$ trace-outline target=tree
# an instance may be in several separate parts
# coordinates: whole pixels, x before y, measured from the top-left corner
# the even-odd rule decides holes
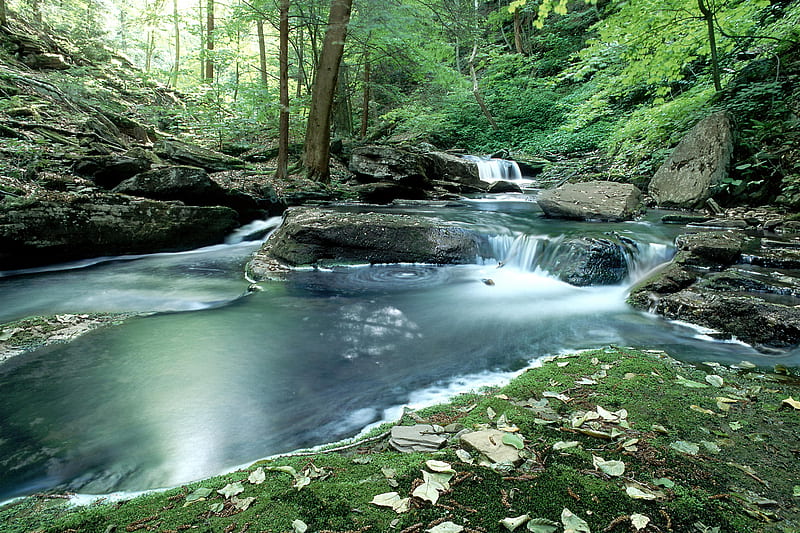
[[[3,27],[7,25],[7,20],[6,7],[5,0],[0,0],[0,27]]]
[[[259,15],[256,21],[259,56],[259,67],[260,77],[262,84],[265,89],[269,87],[267,68],[267,60],[266,47],[263,18]]]
[[[304,147],[304,164],[309,177],[323,183],[330,182],[330,125],[332,104],[336,90],[340,64],[344,49],[345,40],[352,7],[352,0],[332,0],[326,32],[324,38],[313,88]]]
[[[281,0],[279,10],[280,15],[279,28],[279,83],[280,103],[279,126],[278,159],[276,178],[283,179],[288,178],[289,117],[288,56],[289,26],[288,20],[290,4],[288,0]]]
[[[175,52],[174,57],[174,63],[172,75],[171,84],[174,88],[177,84],[180,69],[181,53],[180,28],[180,20],[178,6],[178,0],[173,0],[173,12],[174,34],[174,48]]]
[[[206,17],[206,39],[205,37],[206,51],[204,76],[204,80],[209,83],[213,82],[214,78],[214,60],[213,55],[215,47],[214,31],[215,25],[214,0],[207,0]]]

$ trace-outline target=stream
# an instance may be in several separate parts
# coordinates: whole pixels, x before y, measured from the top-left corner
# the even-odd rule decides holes
[[[640,221],[610,224],[546,220],[531,196],[518,194],[466,200],[458,204],[421,204],[386,209],[435,216],[471,227],[490,238],[496,257],[465,266],[385,265],[294,270],[283,281],[261,282],[262,291],[249,293],[243,265],[262,242],[234,236],[228,244],[180,253],[110,258],[25,272],[0,273],[1,323],[32,315],[125,311],[154,313],[86,334],[69,343],[52,345],[11,359],[0,365],[0,500],[55,489],[97,494],[172,486],[226,471],[267,456],[348,438],[371,424],[398,418],[404,406],[420,407],[484,385],[501,384],[542,356],[580,349],[617,345],[664,350],[681,360],[799,365],[799,351],[768,357],[741,343],[715,341],[698,329],[632,310],[624,303],[630,285],[655,266],[671,259],[673,240],[684,228],[660,224],[657,211]],[[628,281],[617,286],[575,287],[556,280],[540,258],[543,245],[571,236],[601,236],[610,230],[638,242]],[[278,222],[263,222],[261,230]]]

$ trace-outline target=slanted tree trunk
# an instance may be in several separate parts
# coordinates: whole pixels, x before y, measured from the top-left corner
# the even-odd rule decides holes
[[[706,0],[698,0],[698,7],[707,25],[708,38],[711,54],[712,75],[714,86],[717,91],[722,91],[719,66],[718,53],[716,43],[714,13],[709,7]]]
[[[472,92],[477,102],[483,113],[494,130],[498,129],[498,127],[481,95],[474,61],[477,54],[478,47],[477,43],[475,43],[469,61],[469,66],[473,87]]]
[[[173,0],[173,13],[174,35],[174,49],[175,53],[171,84],[172,88],[177,86],[178,76],[180,70],[181,54],[180,25],[180,20],[178,6],[178,0]]]
[[[260,78],[265,90],[269,85],[267,69],[267,58],[263,19],[259,18],[257,21],[257,31],[259,54],[259,62]]]
[[[289,122],[289,88],[288,84],[289,76],[288,71],[289,11],[290,5],[288,0],[281,0],[279,8],[280,19],[279,24],[279,101],[280,105],[279,126],[278,159],[276,173],[276,179],[286,179],[288,175]]]
[[[205,63],[204,80],[209,83],[213,82],[214,78],[214,69],[213,52],[215,47],[214,32],[215,19],[214,14],[214,0],[207,0],[206,19],[206,54]]]
[[[332,105],[337,86],[337,81],[353,0],[332,0],[329,17],[313,88],[304,148],[304,162],[308,176],[312,179],[325,183],[330,182],[330,125]]]

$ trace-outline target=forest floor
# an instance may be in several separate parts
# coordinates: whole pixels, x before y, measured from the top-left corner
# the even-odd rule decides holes
[[[375,429],[372,437],[345,447],[260,461],[237,472],[126,500],[100,500],[78,507],[61,494],[44,494],[20,499],[0,509],[3,532],[109,533],[113,531],[202,532],[331,532],[394,531],[399,533],[515,531],[554,532],[800,532],[800,447],[800,380],[797,376],[709,363],[693,366],[676,361],[663,352],[611,347],[551,358],[516,377],[505,387],[457,396],[450,403],[403,415],[402,425],[436,424],[448,431],[479,430],[494,435],[510,462],[491,462],[450,432],[445,447],[430,453],[400,453],[389,446],[390,426]]]

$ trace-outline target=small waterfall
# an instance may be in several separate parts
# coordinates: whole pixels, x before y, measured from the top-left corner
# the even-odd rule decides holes
[[[464,158],[476,163],[479,171],[479,178],[483,181],[491,183],[499,181],[525,182],[530,180],[524,180],[519,166],[516,161],[502,159],[472,156],[464,156]]]
[[[555,237],[520,234],[516,235],[498,235],[488,238],[494,256],[501,266],[527,272],[542,273],[576,285],[635,283],[656,267],[670,260],[675,251],[669,245],[656,243],[641,243],[616,234],[596,238],[559,236]]]

